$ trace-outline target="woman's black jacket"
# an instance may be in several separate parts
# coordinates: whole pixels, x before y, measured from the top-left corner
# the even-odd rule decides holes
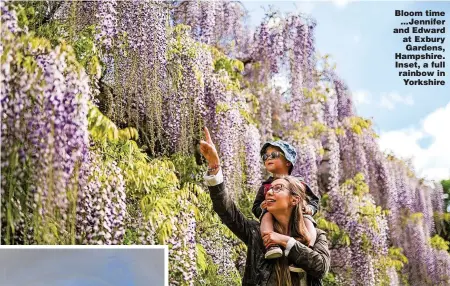
[[[224,224],[240,239],[248,246],[245,270],[242,285],[269,285],[270,276],[275,274],[274,268],[276,259],[267,260],[264,258],[265,248],[261,236],[259,223],[255,220],[247,219],[239,210],[231,198],[226,192],[224,188],[224,182],[214,186],[209,186],[210,195],[212,200],[214,210],[219,216]],[[317,229],[317,238],[313,248],[309,248],[297,241],[291,249],[287,258],[290,264],[292,263],[305,270],[308,278],[308,285],[313,286],[322,285],[322,279],[329,269],[330,265],[330,255],[328,247],[328,242],[324,231]]]

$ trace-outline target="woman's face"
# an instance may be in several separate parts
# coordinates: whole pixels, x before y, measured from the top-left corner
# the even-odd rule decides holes
[[[277,179],[272,182],[271,187],[266,194],[266,207],[268,211],[272,213],[283,212],[290,209],[296,201],[291,194],[289,188],[289,184],[286,180],[282,179]]]
[[[289,166],[286,165],[289,163],[283,155],[281,155],[277,158],[273,158],[267,159],[264,163],[264,165],[267,171],[274,174],[288,174]],[[265,150],[265,154],[271,154],[274,152],[279,152],[282,154],[282,151],[278,148],[270,146]]]

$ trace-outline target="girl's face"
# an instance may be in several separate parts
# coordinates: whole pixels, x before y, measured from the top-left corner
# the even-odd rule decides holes
[[[273,174],[282,174],[287,175],[289,171],[289,168],[290,164],[283,155],[281,155],[277,158],[273,158],[271,157],[267,159],[264,163],[264,165],[267,171]],[[283,154],[281,150],[277,147],[270,146],[265,150],[265,154],[268,155],[272,154],[274,152],[278,152],[282,154]]]
[[[297,203],[298,199],[291,195],[289,188],[289,184],[286,180],[282,179],[277,179],[272,182],[271,187],[267,192],[265,197],[267,210],[272,213],[277,213],[284,212],[287,210],[289,210]]]

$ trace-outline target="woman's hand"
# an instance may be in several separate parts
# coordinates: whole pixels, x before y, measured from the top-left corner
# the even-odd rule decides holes
[[[279,245],[285,248],[290,237],[273,231],[266,231],[264,232],[263,233],[263,242],[266,248],[270,246],[271,245]]]
[[[210,168],[213,168],[219,165],[220,160],[216,149],[215,146],[212,141],[208,130],[207,127],[204,127],[205,140],[200,140],[200,151],[207,161]],[[217,173],[217,169],[215,173]]]

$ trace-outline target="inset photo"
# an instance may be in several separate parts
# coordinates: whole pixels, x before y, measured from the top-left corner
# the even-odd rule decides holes
[[[167,246],[105,246],[101,247],[91,246],[49,246],[27,247],[11,247],[7,246],[0,248],[0,277],[1,285],[9,286],[127,286],[168,285],[168,271],[167,267],[168,255]]]

